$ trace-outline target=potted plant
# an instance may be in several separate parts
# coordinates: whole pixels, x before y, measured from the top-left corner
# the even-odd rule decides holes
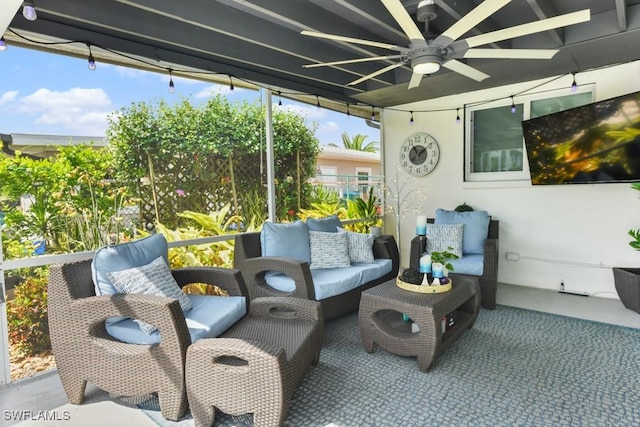
[[[453,253],[449,251],[454,249],[450,247],[445,251],[435,251],[431,252],[431,263],[440,263],[445,268],[447,272],[454,271],[454,267],[452,265],[449,261],[453,259],[458,259],[459,257]],[[447,275],[447,273],[444,274]]]
[[[619,297],[624,306],[640,314],[640,268],[632,268],[614,267],[613,270],[615,287]],[[640,229],[632,229],[627,232],[633,239],[628,244],[635,250],[640,250]],[[633,183],[631,188],[640,191],[640,183]]]

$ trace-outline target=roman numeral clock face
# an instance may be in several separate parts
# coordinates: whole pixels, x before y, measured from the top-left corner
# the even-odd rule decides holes
[[[402,144],[399,156],[400,166],[410,175],[419,177],[427,175],[434,170],[438,162],[440,153],[439,147],[437,141],[431,136],[425,133],[417,133],[407,138]]]

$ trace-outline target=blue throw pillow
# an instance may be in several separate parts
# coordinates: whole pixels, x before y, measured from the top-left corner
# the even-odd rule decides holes
[[[105,246],[97,250],[92,261],[92,273],[94,284],[96,288],[96,295],[106,295],[119,293],[112,283],[108,276],[108,273],[147,265],[159,257],[163,257],[168,265],[168,245],[165,237],[161,234],[154,234],[147,237],[122,244]]]
[[[308,227],[309,231],[328,232],[337,232],[338,228],[343,228],[340,220],[337,215],[333,215],[323,218],[307,218],[306,222]]]
[[[463,224],[463,254],[483,254],[484,249],[484,245],[488,236],[488,231],[490,219],[488,212],[484,211],[475,211],[463,212],[449,211],[442,209],[436,209],[435,224]]]
[[[310,244],[308,227],[303,221],[299,220],[292,223],[280,223],[264,222],[260,237],[261,241],[261,256],[288,257],[311,263]]]

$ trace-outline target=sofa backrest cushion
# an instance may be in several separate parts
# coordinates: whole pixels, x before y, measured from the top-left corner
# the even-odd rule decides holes
[[[435,224],[463,224],[463,254],[483,254],[484,250],[484,245],[487,238],[490,219],[488,212],[484,211],[476,211],[462,212],[450,211],[442,209],[436,209]]]
[[[308,227],[303,221],[298,220],[293,223],[282,223],[264,222],[260,237],[261,245],[261,256],[285,257],[292,258],[311,264],[311,258]]]
[[[309,231],[330,232],[334,233],[338,231],[338,228],[343,228],[340,220],[337,215],[334,215],[323,218],[307,218],[306,222],[308,227]]]

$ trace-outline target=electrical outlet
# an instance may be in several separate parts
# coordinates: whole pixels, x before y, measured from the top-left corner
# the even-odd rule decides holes
[[[507,252],[506,255],[506,259],[508,260],[517,261],[520,259],[520,255],[519,253],[511,252]]]

